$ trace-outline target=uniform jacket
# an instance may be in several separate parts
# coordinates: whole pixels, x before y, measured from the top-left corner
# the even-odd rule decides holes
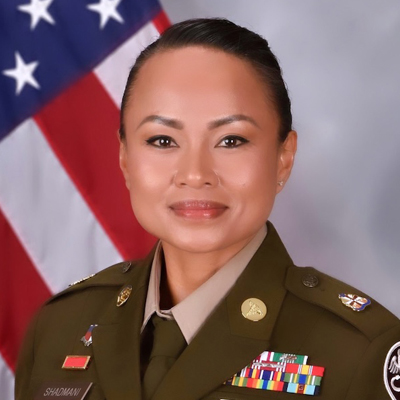
[[[154,395],[153,400],[236,400],[255,400],[259,399],[292,400],[310,397],[305,395],[223,385],[225,381],[247,365],[265,350],[309,356],[308,364],[326,367],[320,394],[314,398],[324,400],[390,400],[383,381],[383,369],[385,358],[391,346],[400,341],[400,321],[375,301],[363,311],[356,312],[342,304],[338,298],[339,293],[363,294],[357,290],[310,267],[298,267],[294,265],[273,226],[269,224],[266,238],[228,295],[217,307],[168,373]],[[29,400],[34,398],[40,385],[49,382],[94,382],[85,400],[141,400],[140,363],[140,332],[152,257],[152,253],[144,261],[133,263],[120,263],[105,270],[90,279],[71,287],[55,296],[46,303],[32,323],[21,353],[16,375],[16,400]],[[240,307],[247,298],[257,298],[265,303],[268,310],[265,318],[257,322],[244,318]],[[86,370],[61,370],[66,355],[91,355],[90,364]],[[133,289],[128,301],[121,307],[116,306],[117,298],[122,288],[130,284]],[[80,340],[92,323],[98,325],[93,331],[93,344],[86,348]],[[318,279],[318,284],[308,288],[303,282],[305,277],[310,274]]]

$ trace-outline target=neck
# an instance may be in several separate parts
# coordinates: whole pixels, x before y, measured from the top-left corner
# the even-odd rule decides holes
[[[174,247],[164,242],[162,243],[165,263],[165,268],[163,268],[161,277],[160,294],[161,308],[168,309],[182,301],[210,278],[251,241],[254,236],[223,250],[204,253],[194,253],[181,250]]]

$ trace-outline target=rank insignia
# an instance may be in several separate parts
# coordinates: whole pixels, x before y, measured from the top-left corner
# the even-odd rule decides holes
[[[392,400],[400,400],[400,342],[396,342],[390,349],[386,357],[384,365],[384,382],[386,389],[390,396]]]
[[[81,340],[86,347],[90,346],[91,345],[93,341],[92,336],[92,332],[94,328],[98,326],[97,324],[91,324],[89,328],[86,333],[81,339]]]
[[[72,355],[68,356],[67,355],[62,366],[62,369],[70,369],[83,370],[87,369],[91,356]]]
[[[367,306],[371,304],[371,300],[357,295],[351,294],[347,294],[341,293],[340,295],[339,293],[339,298],[344,305],[350,308],[354,311],[363,311]]]
[[[284,392],[311,395],[319,395],[321,383],[325,368],[306,364],[309,357],[302,355],[279,353],[265,351],[244,368],[227,381],[226,380],[225,385]]]
[[[97,274],[92,274],[88,276],[83,278],[68,285],[68,287],[70,287],[81,283],[91,278]]]

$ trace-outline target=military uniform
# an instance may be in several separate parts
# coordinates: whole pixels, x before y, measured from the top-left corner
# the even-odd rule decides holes
[[[311,268],[295,267],[272,225],[268,223],[268,235],[232,289],[211,315],[172,367],[153,396],[154,400],[215,400],[223,399],[254,400],[261,399],[292,400],[305,395],[245,387],[232,386],[223,384],[265,351],[308,356],[308,364],[325,368],[317,398],[324,400],[389,400],[390,396],[385,388],[383,374],[385,359],[391,347],[400,340],[400,320],[373,300],[363,311],[356,312],[342,304],[337,295],[341,293],[365,295],[351,287]],[[76,382],[93,382],[85,400],[141,400],[140,353],[140,334],[153,253],[146,260],[133,264],[121,263],[104,270],[95,276],[60,293],[47,302],[32,324],[21,353],[16,376],[16,400],[33,400],[42,384],[72,384]],[[251,297],[267,305],[267,310],[263,318],[255,322],[242,314],[242,303]],[[88,355],[92,358],[86,370],[66,370],[61,368],[66,355]],[[117,307],[117,299],[123,287],[133,287],[124,305]],[[84,346],[81,339],[91,324],[97,324],[92,333],[92,345]]]

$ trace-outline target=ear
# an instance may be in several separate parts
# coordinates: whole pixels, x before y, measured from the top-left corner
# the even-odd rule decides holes
[[[283,189],[284,185],[287,181],[289,179],[294,162],[295,157],[297,149],[297,131],[290,131],[287,137],[284,142],[280,146],[278,159],[277,182],[277,194]]]
[[[122,139],[119,136],[119,165],[123,175],[124,176],[125,184],[129,191],[130,187],[129,181],[128,164],[127,147],[126,140]]]

